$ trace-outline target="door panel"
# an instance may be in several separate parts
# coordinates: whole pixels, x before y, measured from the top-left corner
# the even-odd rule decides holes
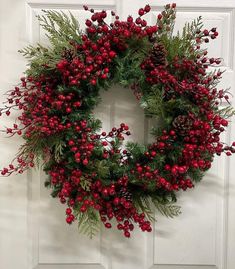
[[[104,268],[109,269],[147,269],[151,268],[162,269],[233,269],[235,264],[235,190],[234,175],[235,159],[223,157],[215,161],[213,167],[207,174],[203,182],[193,190],[180,194],[179,203],[182,207],[182,214],[177,219],[167,219],[156,214],[157,221],[151,234],[146,234],[136,230],[131,239],[122,238],[117,230],[103,230],[92,240],[82,235],[78,234],[76,224],[69,226],[64,222],[64,209],[58,201],[50,197],[49,192],[44,186],[45,175],[40,171],[32,171],[24,175],[7,178],[0,178],[0,268],[16,269],[92,269]],[[0,0],[0,88],[1,102],[3,98],[3,93],[17,83],[17,79],[25,68],[25,62],[16,51],[28,43],[47,42],[35,16],[41,13],[41,9],[52,9],[70,11],[79,18],[83,29],[85,18],[90,15],[84,12],[82,7],[84,2],[80,0],[32,0],[28,1],[20,0]],[[234,56],[235,2],[231,0],[217,1],[213,0],[179,0],[176,25],[176,30],[181,29],[185,21],[191,20],[201,15],[206,27],[218,26],[219,38],[208,44],[210,56],[223,57],[221,68],[227,70],[221,83],[221,87],[231,87],[235,92]],[[102,103],[96,108],[95,113],[103,122],[103,129],[107,131],[123,122],[127,123],[130,127],[132,135],[128,139],[133,141],[144,142],[150,141],[149,130],[152,125],[157,123],[145,119],[142,111],[130,90],[115,85],[108,91],[102,93]],[[117,11],[121,18],[125,18],[130,14],[137,15],[138,8],[146,4],[141,0],[130,1],[118,0],[89,0],[84,3],[98,10],[104,9]],[[1,149],[0,162],[1,166],[7,165],[11,160],[16,149],[22,141],[17,138],[7,140],[0,133],[0,141]],[[149,1],[153,8],[147,19],[150,23],[154,23],[158,13],[168,1]],[[235,128],[233,124],[224,137],[224,141],[229,142],[235,135]],[[0,122],[2,126],[14,121],[14,114]]]

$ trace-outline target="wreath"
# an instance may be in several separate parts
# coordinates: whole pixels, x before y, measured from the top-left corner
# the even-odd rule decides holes
[[[219,36],[215,27],[210,30],[203,29],[201,17],[185,25],[181,34],[172,35],[176,14],[176,3],[166,5],[163,11],[157,16],[155,25],[149,26],[143,16],[151,10],[149,5],[139,9],[137,19],[130,16],[123,22],[115,13],[111,11],[112,23],[107,24],[107,11],[96,12],[84,6],[91,14],[91,18],[85,21],[86,27],[85,31],[79,30],[78,20],[71,14],[47,10],[38,19],[50,42],[49,48],[40,44],[27,47],[20,51],[29,61],[29,66],[19,85],[8,93],[7,103],[1,110],[1,115],[10,115],[12,109],[18,108],[21,112],[15,124],[3,131],[10,136],[21,134],[25,142],[21,147],[14,162],[0,171],[3,176],[10,176],[13,172],[20,173],[40,163],[47,175],[45,186],[50,188],[52,197],[58,198],[62,204],[67,204],[66,213],[66,222],[70,224],[77,220],[79,229],[91,236],[97,231],[100,221],[107,228],[112,228],[114,218],[118,229],[128,238],[136,223],[142,231],[151,232],[155,208],[168,218],[180,214],[180,208],[176,204],[178,191],[192,188],[194,184],[202,179],[204,172],[210,168],[214,157],[224,152],[228,156],[235,152],[235,142],[230,146],[220,141],[220,135],[228,125],[228,118],[233,115],[234,111],[229,102],[229,90],[217,89],[223,71],[214,68],[208,69],[221,63],[221,59],[207,57],[207,50],[200,46]],[[113,84],[119,84],[132,90],[147,117],[158,119],[158,124],[151,131],[154,141],[147,145],[132,142],[124,143],[126,137],[131,134],[128,126],[124,123],[112,128],[109,132],[102,131],[101,121],[95,118],[93,111],[100,100],[100,90],[108,90]],[[226,106],[220,109],[221,101],[226,101]]]

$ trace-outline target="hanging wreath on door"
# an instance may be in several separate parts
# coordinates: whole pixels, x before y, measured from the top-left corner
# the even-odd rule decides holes
[[[86,20],[85,32],[80,31],[77,21],[74,16],[54,11],[45,11],[38,19],[50,42],[50,47],[40,45],[29,46],[20,51],[30,61],[25,77],[21,78],[21,84],[9,92],[7,103],[0,113],[10,115],[12,109],[17,108],[22,112],[13,126],[3,131],[10,135],[22,135],[25,141],[16,157],[16,164],[11,164],[1,170],[1,175],[8,176],[14,172],[22,173],[42,160],[44,170],[48,176],[44,186],[51,188],[51,195],[58,198],[62,204],[67,204],[66,213],[66,221],[70,224],[77,220],[81,230],[92,236],[101,221],[107,229],[112,227],[111,220],[115,219],[119,230],[128,238],[136,223],[144,231],[150,232],[155,208],[170,218],[180,213],[179,207],[175,204],[178,191],[192,188],[194,184],[202,179],[204,172],[210,168],[215,155],[224,153],[228,156],[235,152],[235,142],[230,146],[220,141],[220,135],[228,125],[228,118],[234,114],[234,109],[230,106],[228,90],[218,90],[217,86],[223,72],[214,68],[208,73],[207,68],[221,63],[220,58],[208,58],[206,49],[202,49],[201,45],[218,36],[216,28],[204,31],[201,18],[185,25],[181,34],[172,35],[176,16],[175,4],[168,4],[162,12],[157,16],[155,25],[149,26],[143,16],[151,10],[149,5],[139,9],[137,20],[130,16],[124,22],[112,11],[113,23],[107,24],[107,11],[96,12],[84,5],[84,9],[91,12],[91,18]],[[124,123],[114,127],[108,132],[101,131],[101,122],[92,112],[100,100],[100,90],[108,90],[115,82],[132,90],[147,117],[157,118],[160,124],[152,129],[153,143],[146,145],[130,142],[124,143],[126,137],[131,134],[128,126]],[[221,101],[226,101],[227,106],[220,108]]]

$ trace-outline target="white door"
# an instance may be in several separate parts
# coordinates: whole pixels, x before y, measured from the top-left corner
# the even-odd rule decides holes
[[[116,230],[103,230],[92,240],[77,233],[76,225],[68,226],[64,220],[64,208],[54,199],[50,198],[49,191],[43,187],[44,175],[40,170],[19,176],[12,176],[8,178],[0,178],[0,269],[7,269],[146,269],[233,269],[235,265],[235,157],[229,158],[223,157],[215,161],[214,165],[201,184],[197,185],[195,189],[182,194],[178,202],[182,205],[182,215],[174,219],[166,219],[157,215],[158,220],[151,235],[135,231],[131,239],[124,239]],[[84,1],[76,0],[0,0],[0,101],[4,100],[4,92],[18,82],[26,63],[17,50],[28,44],[44,40],[43,34],[35,17],[43,9],[70,10],[83,22],[87,15],[83,10],[82,5],[86,4],[97,9],[115,10],[124,19],[130,14],[136,14],[138,9],[146,4],[143,0],[130,1],[122,0],[90,0]],[[221,87],[231,87],[235,95],[235,75],[234,71],[235,61],[235,0],[176,0],[178,8],[176,29],[180,29],[186,20],[191,20],[202,14],[206,27],[217,26],[220,36],[215,42],[211,42],[209,46],[210,55],[224,58],[222,69],[227,69]],[[143,111],[139,107],[129,90],[115,87],[104,94],[102,103],[95,112],[103,119],[105,130],[124,121],[131,127],[133,140],[145,142],[148,140],[148,126],[151,124],[144,119]],[[21,141],[17,138],[7,140],[1,133],[0,140],[0,167],[7,165],[13,157]],[[153,7],[148,20],[154,23],[157,14],[168,1],[156,0],[147,1]],[[235,128],[234,123],[224,137],[225,141],[235,140]],[[7,118],[1,118],[0,129],[14,120],[14,115]]]

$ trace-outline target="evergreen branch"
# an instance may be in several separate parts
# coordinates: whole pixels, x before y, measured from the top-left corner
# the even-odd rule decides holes
[[[158,200],[160,199],[152,198],[152,201],[156,209],[163,215],[169,218],[172,218],[181,214],[180,207],[181,206],[172,205],[172,203],[168,203]]]
[[[203,173],[200,169],[192,169],[188,170],[188,175],[193,181],[198,182],[202,180],[204,175],[204,171]]]
[[[151,201],[149,196],[136,196],[133,198],[133,202],[136,208],[140,211],[144,213],[147,218],[150,222],[154,222],[155,220],[154,213],[151,209]]]
[[[47,32],[47,36],[52,44],[57,46],[58,42],[62,43],[66,43],[68,41],[72,41],[81,42],[79,26],[78,22],[72,14],[70,11],[69,16],[64,13],[65,12],[59,11],[43,10],[43,11],[45,15],[40,16],[39,14],[37,17],[43,29]]]
[[[70,13],[70,15],[66,15],[64,12],[60,12],[47,10],[43,10],[44,15],[38,15],[37,17],[42,27],[46,32],[46,36],[47,36],[50,42],[50,47],[45,47],[40,44],[38,44],[35,46],[30,45],[23,49],[19,50],[20,53],[29,60],[29,68],[25,73],[30,76],[37,77],[43,74],[47,74],[56,69],[56,65],[61,58],[65,50],[70,50],[74,55],[76,52],[76,48],[74,47],[74,43],[81,43],[81,33],[79,29],[79,25],[75,17]]]
[[[91,181],[82,176],[80,179],[80,184],[81,186],[84,190],[89,192],[90,190],[91,185]]]
[[[61,161],[63,154],[63,150],[66,144],[62,141],[58,141],[55,145],[54,153],[55,159],[58,163]]]
[[[229,106],[226,107],[219,110],[218,109],[218,113],[222,118],[227,119],[235,115],[235,109],[233,107]]]
[[[96,161],[95,164],[96,170],[98,175],[102,178],[107,178],[109,174],[109,168],[107,164],[107,161],[106,160],[102,160],[100,161]]]
[[[78,224],[78,230],[82,233],[89,236],[91,238],[92,238],[99,232],[100,228],[100,220],[98,212],[91,208],[88,208],[86,212],[83,213],[79,212],[77,216]]]

